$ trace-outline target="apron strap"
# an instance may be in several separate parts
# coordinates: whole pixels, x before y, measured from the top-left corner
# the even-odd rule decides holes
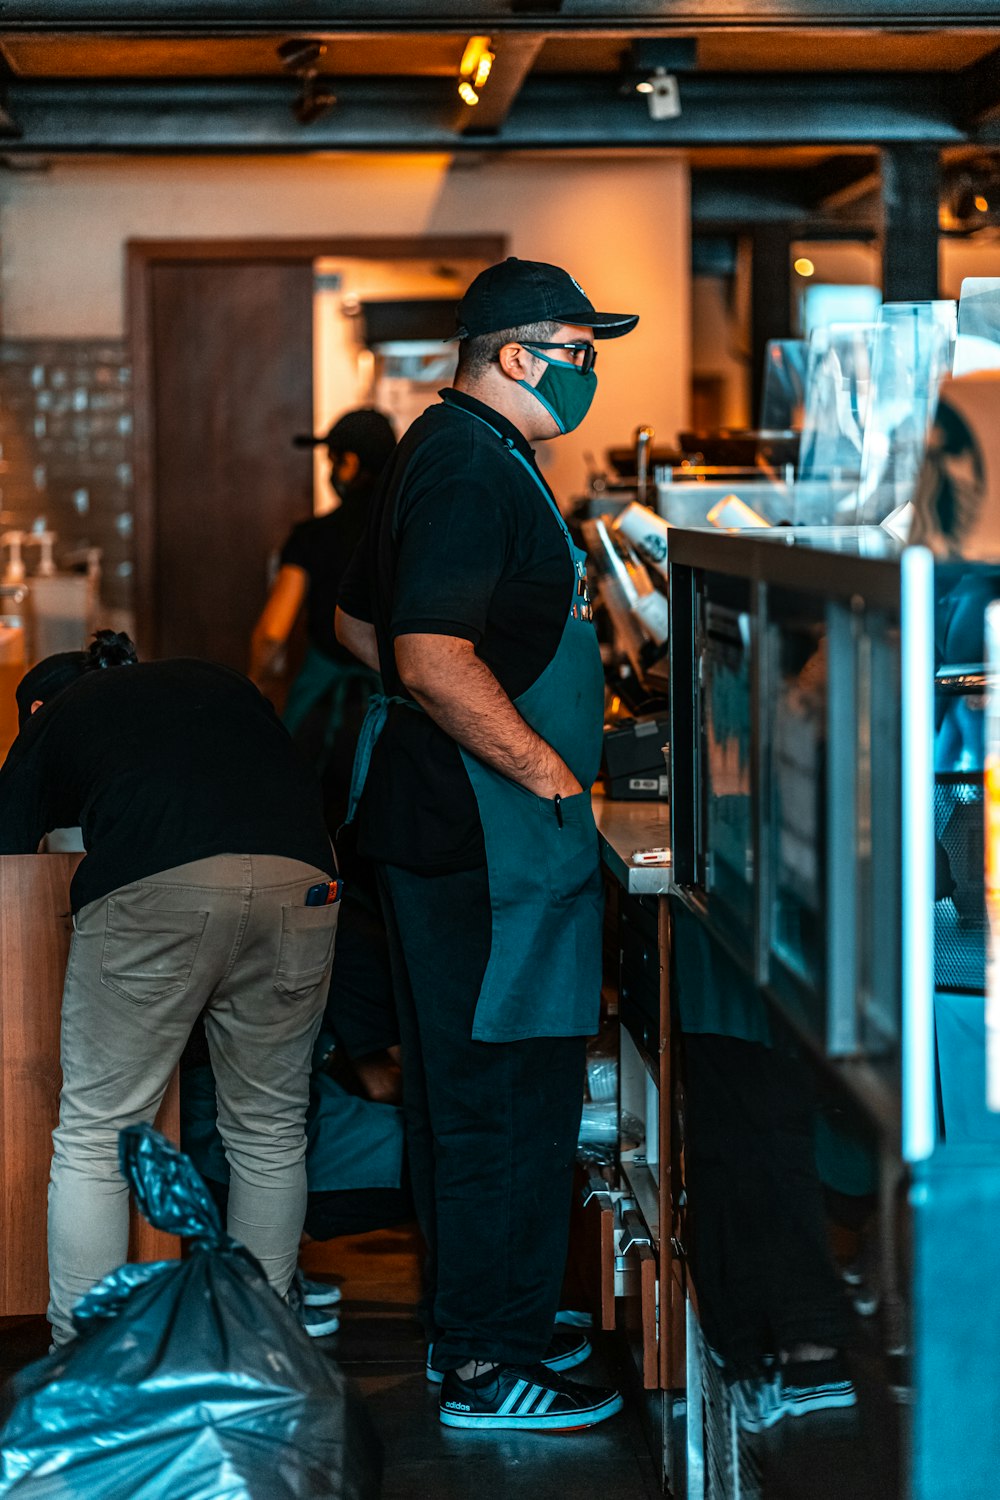
[[[353,765],[347,812],[343,827],[353,822],[366,783],[374,748],[385,727],[390,706],[394,704],[408,707],[418,712],[423,712],[419,704],[409,699],[374,692],[369,699],[366,715],[360,732]]]
[[[499,439],[514,459],[520,463],[542,493],[554,515],[575,562],[576,549],[566,523],[552,494],[545,482],[531,463],[516,447],[512,439],[504,435],[486,419],[464,407],[454,408],[461,410],[468,416],[482,423]]]

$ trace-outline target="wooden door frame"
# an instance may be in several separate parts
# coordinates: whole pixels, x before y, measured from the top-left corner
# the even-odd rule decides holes
[[[151,294],[151,276],[154,265],[217,261],[244,263],[256,261],[311,263],[326,256],[371,259],[481,259],[491,264],[504,258],[508,244],[504,235],[432,235],[418,236],[228,239],[131,239],[126,242],[126,343],[132,374],[133,419],[134,549],[134,593],[136,632],[142,650],[149,652],[155,616],[155,540],[154,445],[155,441]]]

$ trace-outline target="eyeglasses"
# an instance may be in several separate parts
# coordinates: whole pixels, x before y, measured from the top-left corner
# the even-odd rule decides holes
[[[582,355],[579,360],[574,358],[573,364],[582,374],[587,375],[595,367],[597,352],[595,345],[590,342],[581,341],[579,342],[557,343],[535,342],[527,343],[522,346],[530,350],[547,349],[556,350],[560,349],[570,351],[575,355]]]

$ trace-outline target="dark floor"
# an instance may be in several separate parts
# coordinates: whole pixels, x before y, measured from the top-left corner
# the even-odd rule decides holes
[[[418,1255],[415,1234],[403,1230],[378,1233],[311,1248],[303,1257],[303,1268],[316,1275],[336,1274],[344,1293],[342,1331],[322,1344],[363,1391],[385,1449],[384,1500],[497,1500],[530,1496],[532,1500],[564,1500],[570,1496],[598,1495],[601,1500],[654,1500],[660,1493],[636,1413],[629,1409],[592,1431],[566,1435],[469,1433],[441,1428],[437,1420],[437,1392],[424,1379],[425,1348],[414,1310],[418,1291]],[[0,1381],[47,1350],[49,1329],[43,1319],[23,1319],[0,1325]],[[615,1373],[605,1360],[609,1350],[601,1349],[576,1375],[591,1383],[613,1383]]]

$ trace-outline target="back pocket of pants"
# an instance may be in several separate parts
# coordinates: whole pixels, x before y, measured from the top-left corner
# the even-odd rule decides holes
[[[156,1002],[180,993],[188,984],[208,916],[208,912],[191,912],[150,910],[144,918],[131,911],[117,910],[114,900],[109,905],[101,972],[102,984],[133,1002]]]
[[[282,927],[279,951],[274,980],[274,988],[279,994],[291,998],[303,997],[320,985],[332,966],[339,909],[338,903],[329,906],[311,907],[300,905],[287,905],[282,907]]]

